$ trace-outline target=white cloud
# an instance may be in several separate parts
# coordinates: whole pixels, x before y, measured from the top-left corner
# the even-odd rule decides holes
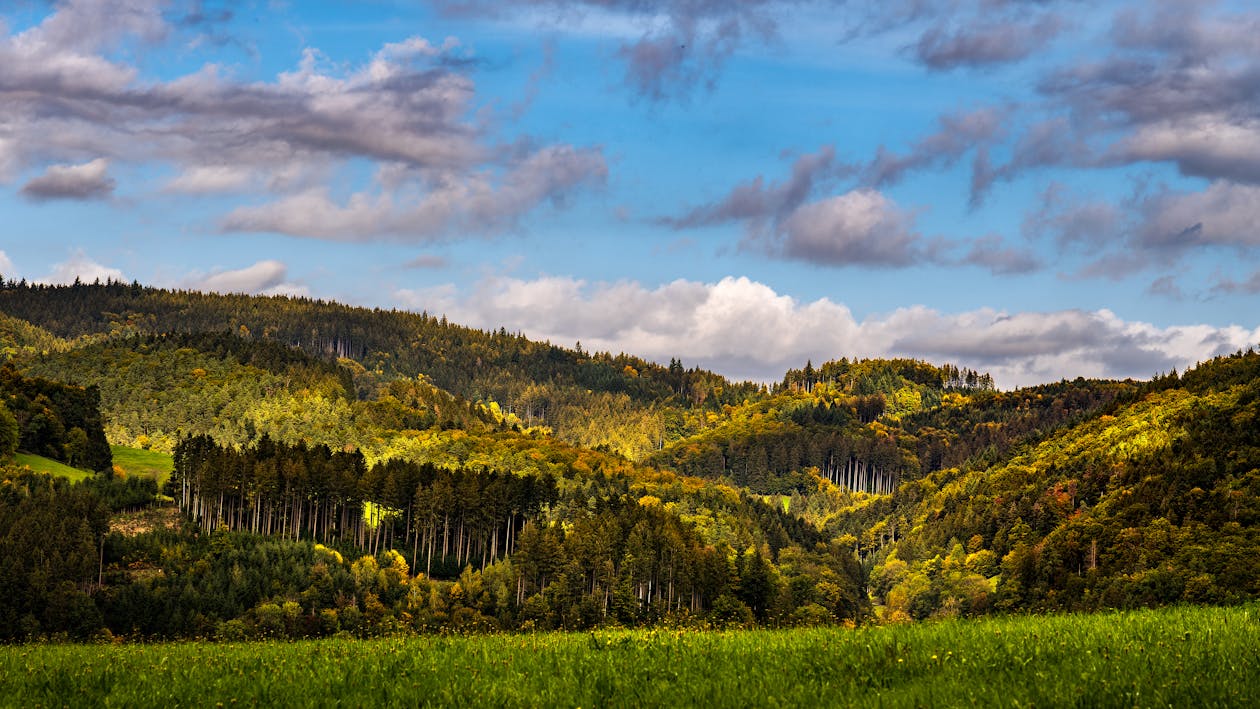
[[[1203,325],[1162,327],[1122,319],[1108,310],[1009,313],[988,308],[951,315],[920,305],[858,320],[845,305],[825,298],[805,303],[746,278],[728,277],[714,283],[679,280],[652,288],[636,282],[592,283],[572,278],[551,276],[530,280],[491,276],[465,294],[450,285],[419,291],[399,291],[394,295],[403,306],[445,314],[454,321],[487,328],[505,327],[568,346],[579,340],[587,350],[632,353],[663,362],[674,356],[738,379],[778,380],[787,368],[834,358],[908,356],[939,363],[950,362],[991,372],[1004,388],[1078,377],[1142,378],[1260,342],[1260,329]]]
[[[103,265],[92,260],[81,249],[76,251],[65,261],[54,264],[50,273],[38,282],[49,284],[71,284],[77,279],[84,283],[91,283],[98,280],[104,282],[108,280],[123,281],[127,280],[121,270]]]
[[[312,293],[309,287],[303,284],[288,282],[284,282],[258,292],[259,295],[270,296],[311,297]]]
[[[12,279],[16,274],[16,268],[12,261],[4,251],[0,249],[0,274],[9,279]]]
[[[200,290],[228,293],[260,293],[284,284],[287,277],[287,265],[277,260],[263,260],[242,269],[220,271],[204,277],[189,279],[189,285]]]
[[[309,286],[289,280],[289,266],[283,262],[267,259],[245,267],[233,269],[229,271],[214,271],[207,276],[197,273],[184,277],[179,286],[195,290],[222,293],[254,293],[261,296],[279,296],[308,297],[312,294]]]

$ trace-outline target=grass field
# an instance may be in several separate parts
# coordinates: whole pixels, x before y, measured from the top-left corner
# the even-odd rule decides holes
[[[468,637],[432,637],[362,641],[337,639],[288,643],[0,646],[0,703],[15,706],[265,705],[270,706],[747,706],[1255,706],[1260,690],[1260,604],[1231,608],[1178,608],[1154,611],[945,622],[870,628],[711,632],[661,630]]]
[[[160,487],[168,480],[173,468],[173,459],[170,454],[150,450],[146,450],[117,445],[111,445],[111,450],[115,466],[121,467],[128,476],[149,477],[154,478]]]
[[[58,477],[64,477],[76,482],[91,477],[93,472],[71,467],[54,460],[33,454],[18,452],[15,458],[15,463],[19,466],[28,466],[34,471],[48,474]]]
[[[111,449],[114,465],[122,468],[127,475],[155,479],[160,487],[169,479],[173,466],[173,459],[170,454],[116,445],[112,445]],[[67,478],[76,482],[92,476],[93,472],[71,467],[54,460],[33,454],[19,452],[16,456],[15,464],[28,466],[36,471]]]

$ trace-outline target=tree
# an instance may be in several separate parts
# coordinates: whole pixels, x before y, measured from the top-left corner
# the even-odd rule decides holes
[[[20,435],[17,419],[4,403],[0,400],[0,462],[6,462],[12,459],[16,451]]]
[[[70,466],[83,466],[89,454],[90,441],[84,429],[77,427],[73,427],[67,432],[64,445],[65,459]]]
[[[763,559],[760,550],[754,550],[751,555],[745,554],[737,562],[740,566],[740,580],[737,591],[739,598],[747,604],[758,618],[764,618],[774,592],[774,587],[769,564]]]

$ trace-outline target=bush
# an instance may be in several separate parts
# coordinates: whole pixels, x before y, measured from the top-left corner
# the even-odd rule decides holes
[[[753,611],[746,603],[730,594],[723,594],[714,600],[710,613],[711,620],[717,627],[751,627],[754,623]]]

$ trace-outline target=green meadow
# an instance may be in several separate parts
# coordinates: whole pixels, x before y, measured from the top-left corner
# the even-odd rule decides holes
[[[190,643],[8,646],[0,649],[0,702],[14,706],[233,706],[709,706],[1254,706],[1260,690],[1260,605],[1228,608],[1183,607],[1085,615],[1029,616],[857,628],[726,631],[666,630],[327,640],[230,644]]]
[[[171,454],[117,445],[110,445],[115,468],[120,468],[128,476],[154,479],[160,487],[169,479],[173,466],[173,459]],[[28,466],[34,471],[68,479],[76,482],[92,477],[92,471],[75,468],[45,457],[19,451],[14,459],[17,466]]]
[[[173,467],[173,457],[168,453],[134,448],[118,445],[110,445],[114,466],[120,468],[129,476],[135,476],[155,479],[160,488],[170,477]]]
[[[63,477],[76,482],[92,477],[93,472],[69,466],[57,461],[41,456],[28,453],[18,452],[15,456],[16,465],[29,467],[36,472],[49,474],[55,477]]]

